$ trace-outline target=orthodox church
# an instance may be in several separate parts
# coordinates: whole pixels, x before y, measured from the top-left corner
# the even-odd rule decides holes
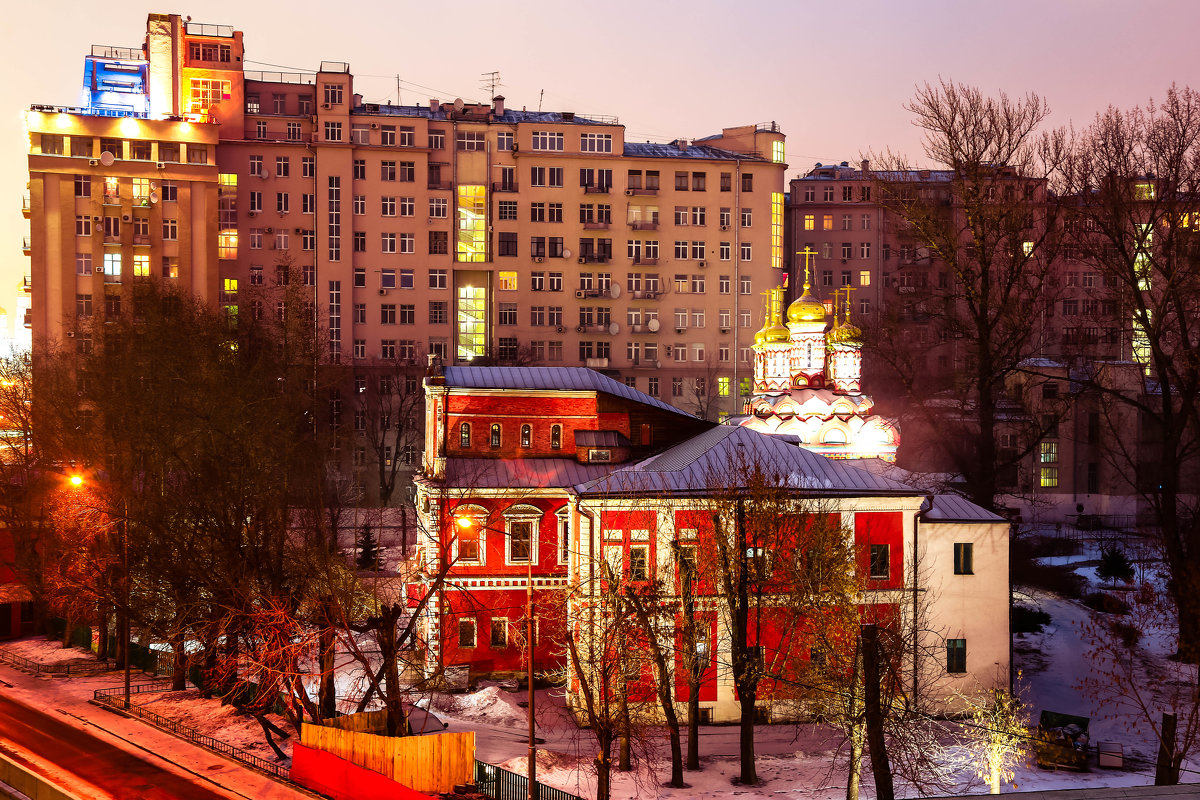
[[[844,316],[840,320],[841,292],[834,292],[832,327],[827,325],[827,307],[812,293],[807,271],[802,294],[786,308],[786,325],[783,307],[785,289],[779,287],[770,291],[764,326],[754,337],[755,367],[753,393],[746,403],[740,424],[767,434],[797,436],[801,447],[826,456],[844,459],[878,458],[894,463],[900,434],[893,422],[873,413],[873,400],[862,392],[861,369],[862,331],[850,322],[850,289],[845,291]]]

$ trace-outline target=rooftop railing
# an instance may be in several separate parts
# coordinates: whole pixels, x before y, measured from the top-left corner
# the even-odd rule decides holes
[[[145,55],[141,48],[135,48],[99,45],[92,45],[90,56],[127,61],[143,61],[147,60]]]

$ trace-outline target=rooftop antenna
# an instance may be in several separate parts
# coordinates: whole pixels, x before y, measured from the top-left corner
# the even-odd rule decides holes
[[[497,89],[502,85],[499,71],[481,72],[481,89],[488,89],[488,98],[490,99],[495,97],[497,93]]]
[[[396,81],[396,105],[398,106],[402,105],[401,98],[401,82],[399,74],[395,75]]]
[[[544,89],[541,89],[539,93],[539,101],[538,112],[540,113],[542,110],[542,102],[544,95]]]

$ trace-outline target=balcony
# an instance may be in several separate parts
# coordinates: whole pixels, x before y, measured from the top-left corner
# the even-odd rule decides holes
[[[626,196],[656,196],[659,190],[657,186],[653,187],[648,187],[644,188],[640,187],[631,187],[626,189],[625,192]]]
[[[656,300],[660,298],[663,292],[660,290],[636,290],[631,292],[632,299],[639,300]]]
[[[514,193],[520,191],[517,182],[504,181],[499,182],[493,182],[491,187],[493,192],[503,192],[507,193],[512,192]]]
[[[578,332],[592,334],[615,335],[619,330],[619,325],[609,322],[610,323],[583,325],[579,327]]]
[[[30,257],[32,249],[31,238],[27,236],[22,238],[23,254]]]
[[[656,221],[630,221],[629,224],[632,230],[639,231],[654,231],[658,229],[659,222],[655,220]]]
[[[629,326],[629,332],[636,334],[653,334],[658,332],[660,326],[658,319],[651,319],[643,323]]]
[[[659,258],[639,257],[635,257],[632,263],[636,265],[651,266],[657,266],[659,262]]]
[[[609,194],[611,190],[610,186],[602,184],[597,185],[589,185],[585,186],[585,194]]]
[[[578,259],[578,263],[583,264],[606,264],[610,262],[611,257],[607,255],[586,254],[580,256]]]
[[[134,235],[132,243],[136,246],[148,246],[152,243],[149,235]]]
[[[652,370],[659,370],[662,366],[662,362],[658,360],[653,360],[642,358],[640,359],[633,359],[630,363],[631,368],[635,369]]]
[[[606,357],[602,358],[586,358],[586,367],[590,369],[606,369],[609,367],[610,359]]]
[[[582,227],[586,230],[608,230],[610,226],[608,222],[584,222]]]
[[[449,180],[441,179],[430,179],[427,184],[427,188],[431,190],[448,190],[452,188],[452,184]]]
[[[27,294],[31,293],[32,289],[32,280],[30,275],[24,275],[23,278],[21,288],[23,292]]]
[[[22,213],[25,219],[29,219],[31,210],[31,199],[29,194],[24,194],[22,198]]]
[[[32,309],[25,309],[23,317],[23,327],[30,329],[33,327],[32,322]]]

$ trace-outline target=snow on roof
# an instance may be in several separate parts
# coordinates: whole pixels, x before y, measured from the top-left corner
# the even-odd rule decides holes
[[[923,520],[943,522],[947,521],[964,522],[1006,522],[1004,518],[977,505],[958,495],[952,494],[937,494],[932,496],[929,506],[921,515]]]
[[[623,156],[630,157],[683,158],[696,159],[719,160],[765,161],[767,160],[758,154],[737,152],[711,146],[691,144],[681,148],[673,143],[635,143],[625,142]]]
[[[713,488],[713,482],[736,478],[742,465],[760,465],[767,475],[779,475],[779,480],[795,490],[825,495],[850,495],[875,494],[918,496],[925,494],[919,490],[857,468],[844,461],[827,458],[783,441],[778,437],[760,433],[745,427],[722,425],[704,432],[645,460],[616,469],[612,473],[574,488],[582,494],[628,493],[637,494],[702,494]]]
[[[448,367],[444,369],[445,385],[449,387],[470,388],[581,391],[601,392],[688,417],[692,415],[595,371],[582,367],[469,367]]]

